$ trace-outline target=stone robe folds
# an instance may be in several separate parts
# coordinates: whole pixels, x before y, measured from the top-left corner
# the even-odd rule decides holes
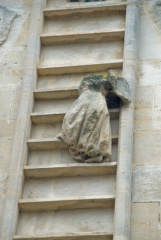
[[[106,161],[110,161],[111,155],[111,135],[110,118],[109,113],[106,102],[105,97],[107,93],[112,92],[119,96],[124,103],[130,103],[130,91],[129,86],[127,82],[124,78],[118,77],[113,76],[108,74],[99,75],[95,74],[96,75],[90,75],[84,78],[81,83],[79,87],[79,91],[80,95],[64,118],[62,129],[61,133],[57,137],[69,145],[69,150],[73,158],[78,161],[87,162],[102,162],[106,157]]]
[[[101,156],[100,161],[104,158],[111,156],[111,137],[110,118],[109,113],[106,102],[105,97],[101,91],[96,91],[88,89],[84,90],[79,97],[74,103],[69,112],[65,115],[63,123],[62,130],[58,137],[69,145],[69,150],[72,156],[75,160],[87,162],[89,158],[97,157]],[[100,160],[97,159],[96,162]]]

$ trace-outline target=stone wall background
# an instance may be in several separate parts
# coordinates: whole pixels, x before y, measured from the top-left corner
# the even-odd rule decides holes
[[[161,0],[141,0],[140,27],[140,34],[138,60],[138,75],[136,95],[135,125],[134,140],[133,176],[132,195],[132,199],[133,203],[132,208],[132,219],[131,240],[156,240],[161,239],[161,225],[160,214],[161,210],[160,206],[161,200]]]
[[[6,187],[8,170],[10,161],[16,121],[21,93],[21,89],[23,78],[23,73],[25,58],[26,47],[28,35],[28,30],[32,0],[0,0],[0,35],[6,36],[4,42],[0,46],[0,111],[0,217],[2,212],[3,204],[5,197],[5,191]],[[6,20],[6,13],[3,12],[9,10],[15,12],[17,17],[11,22],[9,16]],[[9,33],[5,32],[6,26],[11,26]]]
[[[156,240],[161,239],[161,222],[160,218],[161,208],[160,206],[161,202],[161,16],[161,0],[140,0],[141,4],[141,9],[140,36],[138,58],[138,71],[135,118],[133,171],[132,194],[132,219],[131,240]],[[0,0],[0,18],[2,15],[1,6],[6,7],[17,14],[13,21],[8,35],[3,44],[0,45],[0,70],[1,74],[0,79],[0,166],[0,217],[1,215],[4,201],[8,170],[10,161],[16,121],[21,93],[21,89],[23,78],[23,72],[25,60],[25,54],[28,34],[28,30],[32,0]]]

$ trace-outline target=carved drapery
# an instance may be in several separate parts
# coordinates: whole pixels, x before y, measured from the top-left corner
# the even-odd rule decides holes
[[[125,79],[105,74],[101,75],[90,75],[84,78],[81,83],[79,87],[79,91],[80,95],[73,105],[69,111],[65,116],[63,123],[61,133],[57,137],[69,145],[69,151],[73,158],[77,161],[90,163],[91,162],[95,162],[110,161],[111,157],[111,136],[110,117],[106,102],[105,96],[110,92],[114,93],[121,98],[124,103],[128,103],[130,100],[130,94],[129,87]]]

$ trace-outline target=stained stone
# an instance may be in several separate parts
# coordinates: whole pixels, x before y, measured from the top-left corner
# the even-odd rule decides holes
[[[90,75],[84,78],[81,83],[79,87],[79,98],[75,101],[73,105],[69,111],[65,116],[61,132],[57,137],[69,145],[69,150],[73,158],[77,161],[90,163],[95,162],[110,161],[111,157],[111,135],[110,118],[108,109],[106,103],[105,97],[109,92],[113,92],[117,95],[126,103],[130,101],[130,93],[128,84],[124,78],[118,77],[113,76],[109,74],[105,74],[101,75]]]
[[[0,45],[2,45],[6,40],[8,36],[11,26],[12,23],[14,19],[15,18],[19,15],[17,13],[6,8],[2,6],[0,6]]]

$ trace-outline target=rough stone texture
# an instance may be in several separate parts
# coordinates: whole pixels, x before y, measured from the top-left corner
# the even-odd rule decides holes
[[[0,45],[2,45],[6,40],[8,36],[11,26],[12,22],[13,22],[14,18],[18,17],[18,14],[17,13],[6,8],[2,6],[0,6]]]
[[[86,162],[90,163],[97,162],[101,162],[105,159],[110,162],[111,158],[111,141],[111,132],[110,119],[105,97],[109,92],[113,92],[122,99],[125,103],[129,102],[130,96],[130,91],[129,86],[125,79],[120,77],[116,77],[109,74],[96,74],[94,75],[90,75],[84,78],[81,83],[79,89],[80,96],[74,103],[71,108],[66,114],[64,118],[61,133],[57,137],[69,145],[69,150],[73,158],[78,161]]]
[[[149,203],[151,202],[147,203],[133,203],[132,208],[132,214],[131,221],[132,225],[131,238],[129,239],[142,240],[159,240],[159,226],[158,221],[160,217],[159,214],[159,205],[161,205],[157,202]]]
[[[141,0],[141,10],[140,14],[141,18],[139,46],[138,57],[138,79],[136,93],[134,143],[133,170],[132,197],[133,203],[132,210],[131,240],[158,240],[161,235],[161,224],[160,219],[161,209],[160,205],[161,199],[161,134],[161,34],[161,1],[157,0]],[[0,14],[6,11],[5,18],[9,20],[7,33],[5,30],[5,38],[2,39],[3,43],[0,47],[0,70],[1,74],[0,83],[0,154],[0,215],[1,216],[5,194],[10,160],[17,116],[21,94],[21,87],[23,80],[23,73],[29,20],[32,0],[0,0],[1,9]],[[74,30],[75,33],[93,31],[96,27],[102,30],[106,30],[114,27],[119,28],[123,28],[124,17],[120,16],[117,20],[115,17],[101,16],[100,20],[95,17],[88,18],[88,23],[83,19],[78,18],[72,24],[72,28],[66,26],[71,24],[72,18],[67,19],[62,25],[59,20],[55,20],[55,25],[51,22],[46,23],[46,33],[50,33],[51,25],[54,32],[63,34],[70,33]],[[32,164],[38,165],[58,163],[57,159],[61,157],[59,161],[71,163],[71,159],[63,149],[61,153],[52,152],[46,157],[44,152],[30,152],[29,161]],[[38,83],[40,88],[59,88],[65,84],[68,78],[69,85],[80,85],[75,81],[76,77],[79,83],[84,76],[72,76],[62,76],[42,78]],[[90,44],[90,50],[88,44],[83,45],[83,50],[86,54],[89,48],[89,58],[86,58],[87,62],[95,57],[97,62],[100,58],[106,60],[107,54],[109,57],[114,56],[116,47],[110,48],[111,53],[107,52],[107,43],[102,44]],[[113,213],[111,212],[108,218],[106,211],[100,211],[99,215],[102,222],[98,224],[98,215],[92,214],[90,209],[89,215],[85,213],[79,216],[78,227],[85,215],[90,222],[91,218],[94,227],[102,227],[106,230],[106,224],[109,220],[113,222]],[[38,220],[37,232],[44,225],[44,218],[35,215],[28,226],[34,232],[35,224]],[[26,222],[29,218],[28,214],[22,214],[19,218],[23,220],[18,227],[18,232],[28,232],[28,228],[25,227]],[[46,3],[48,7],[60,7],[60,0],[50,0]],[[93,182],[93,190],[97,184],[99,192],[106,187],[106,180],[103,186],[96,178]],[[59,64],[63,58],[64,60],[71,50],[75,56],[76,50],[71,47],[63,57],[58,54],[53,56],[61,57],[57,60]],[[60,105],[66,107],[71,104],[72,99],[68,105],[68,101],[55,103],[55,110],[60,109]],[[49,228],[52,217],[52,213],[46,224],[45,232]],[[72,6],[65,0],[61,0],[61,6]],[[50,47],[44,47],[44,54],[50,54]],[[47,106],[43,104],[40,110],[45,111]],[[74,192],[76,187],[70,186],[69,190]],[[92,52],[97,45],[97,55]],[[39,107],[39,103],[35,103],[35,110]],[[84,53],[83,58],[77,59],[81,62],[84,62]],[[122,53],[120,51],[116,57],[120,57]],[[86,222],[83,222],[83,227],[86,228]],[[65,181],[61,183],[65,189]],[[126,129],[127,122],[122,126]],[[52,52],[50,58],[54,61]],[[65,213],[68,222],[69,215]],[[70,222],[70,226],[73,231],[72,226],[73,222]],[[81,190],[88,193],[88,189]],[[112,2],[125,2],[116,0]],[[102,55],[99,57],[100,49]],[[47,187],[41,185],[45,190]],[[122,46],[118,41],[117,45]],[[64,49],[64,47],[59,47],[59,49]],[[112,229],[112,223],[109,229]],[[62,226],[54,225],[60,228]],[[53,230],[53,226],[51,226],[51,231]],[[54,54],[57,51],[53,50]],[[53,185],[51,184],[51,190]]]
[[[161,198],[161,193],[160,189],[161,183],[161,167],[159,166],[156,167],[156,165],[148,165],[146,166],[136,166],[134,171],[133,172],[133,179],[134,177],[133,184],[133,202],[154,202],[158,201],[159,202]]]
[[[25,55],[27,37],[28,33],[28,29],[29,15],[31,7],[31,0],[28,1],[24,0],[12,0],[14,1],[6,0],[0,0],[0,66],[0,70],[1,74],[0,83],[0,110],[1,108],[0,117],[0,197],[0,217],[2,212],[3,204],[5,197],[5,192],[7,181],[7,176],[11,155],[13,140],[15,129],[15,125],[18,111],[19,101],[21,94],[21,87],[23,74]],[[1,216],[0,219],[1,222]]]
[[[161,1],[159,0],[144,0],[143,3],[144,1],[145,5],[147,5],[149,12],[151,15],[158,28],[161,30],[161,17],[160,19],[161,11]],[[148,6],[147,4],[148,1]]]
[[[132,199],[133,203],[132,210],[132,217],[131,240],[156,240],[160,239],[159,235],[160,227],[160,221],[161,181],[160,177],[161,173],[161,126],[161,73],[161,26],[161,20],[160,16],[161,12],[161,0],[147,0],[149,1],[141,0],[141,9],[140,14],[141,18],[139,47],[138,78],[136,93],[136,99],[134,143],[133,170]]]
[[[69,150],[73,158],[78,161],[87,162],[102,162],[104,158],[111,158],[111,131],[109,114],[108,109],[106,103],[105,96],[112,88],[112,84],[105,80],[102,75],[90,75],[83,79],[79,87],[80,96],[74,103],[69,111],[65,116],[63,122],[62,129],[61,133],[57,137],[59,138],[70,146]]]

